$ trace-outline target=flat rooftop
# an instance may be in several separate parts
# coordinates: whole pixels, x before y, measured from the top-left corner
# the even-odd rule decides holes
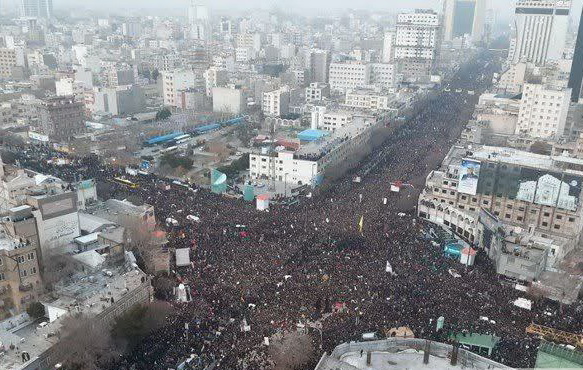
[[[425,340],[412,338],[391,338],[389,339],[365,342],[352,342],[342,344],[336,347],[330,355],[324,354],[314,370],[378,370],[411,369],[437,369],[441,370],[466,369],[509,369],[509,367],[460,348],[457,365],[451,365],[450,360],[452,346],[444,343],[430,342],[430,353],[428,365],[423,364]],[[371,361],[369,366],[367,363],[367,352],[371,352]]]
[[[375,123],[374,117],[354,116],[352,122],[343,127],[337,129],[329,135],[324,137],[320,140],[303,145],[295,153],[295,155],[300,157],[305,156],[317,156],[322,155],[322,156],[343,142],[356,136]]]
[[[472,145],[471,147],[453,146],[443,164],[447,166],[450,164],[461,164],[461,160],[465,158],[472,159],[479,161],[485,161],[502,163],[551,171],[563,172],[583,176],[583,171],[562,168],[558,165],[563,164],[574,165],[583,168],[583,159],[561,156],[553,156],[537,154],[512,148],[489,146],[476,146]]]
[[[67,285],[57,285],[55,293],[57,299],[49,300],[39,299],[43,304],[64,312],[68,311],[84,313],[92,317],[111,305],[111,297],[116,302],[128,292],[136,288],[142,283],[141,279],[147,276],[141,271],[136,269],[128,272],[122,267],[108,269],[114,275],[110,277],[98,272],[92,275],[77,273]],[[47,318],[34,321],[9,318],[0,324],[0,342],[7,348],[12,344],[18,347],[18,351],[7,349],[3,356],[0,356],[0,370],[14,370],[21,369],[34,360],[58,341],[55,334],[61,327],[68,316],[59,316],[61,317],[41,328],[37,326],[42,322],[49,322]],[[29,352],[31,360],[26,363],[22,362],[21,353],[24,351]]]

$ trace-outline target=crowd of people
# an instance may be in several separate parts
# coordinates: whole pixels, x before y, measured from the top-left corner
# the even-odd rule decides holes
[[[171,248],[191,247],[192,266],[174,269],[174,277],[190,287],[193,300],[184,303],[172,302],[175,309],[164,328],[148,337],[116,363],[116,369],[172,369],[194,354],[192,363],[206,365],[214,363],[221,369],[267,369],[275,367],[264,338],[306,325],[316,347],[321,349],[304,367],[313,369],[322,351],[330,351],[340,343],[358,339],[364,333],[404,326],[409,327],[417,337],[448,341],[451,332],[491,333],[501,338],[491,358],[512,367],[533,367],[539,340],[526,334],[525,328],[533,322],[568,331],[580,331],[583,327],[583,314],[577,305],[560,308],[547,301],[537,301],[530,312],[511,303],[526,294],[502,284],[487,256],[480,253],[474,266],[466,267],[443,256],[442,248],[433,246],[427,236],[430,226],[415,217],[414,208],[419,190],[423,187],[426,174],[438,165],[471,115],[479,94],[462,98],[454,92],[442,92],[431,100],[371,155],[379,163],[359,182],[353,182],[351,173],[318,196],[301,198],[297,204],[272,206],[267,213],[256,211],[253,204],[215,194],[194,186],[196,191],[178,187],[165,190],[156,185],[161,180],[155,176],[135,177],[140,189],[131,190],[120,187],[113,196],[135,196],[154,206],[158,221],[170,217],[178,221],[181,231],[169,234]],[[69,166],[50,166],[38,159],[43,150],[31,149],[21,155],[19,164],[72,181],[80,175],[104,181],[120,174],[122,169],[102,166],[95,160],[80,160]],[[487,86],[488,71],[481,69],[483,58],[462,68],[451,86],[481,91]],[[398,180],[411,184],[416,190],[391,196],[390,183]],[[436,322],[441,315],[445,318],[444,329],[436,330]],[[186,215],[197,215],[199,222],[188,221]],[[456,268],[461,278],[447,273]]]

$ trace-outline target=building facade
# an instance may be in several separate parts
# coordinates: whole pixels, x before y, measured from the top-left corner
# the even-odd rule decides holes
[[[553,86],[540,84],[525,84],[523,90],[517,124],[515,133],[540,138],[544,138],[557,139],[565,134],[565,129],[571,96],[571,90]]]
[[[85,128],[85,108],[83,103],[76,101],[73,96],[50,98],[43,100],[39,108],[40,112],[40,116],[41,130],[53,141],[61,141],[70,139],[75,135],[83,133]]]
[[[515,10],[514,39],[508,56],[513,63],[524,62],[531,62],[539,65],[543,65],[550,60],[556,60],[561,59],[564,51],[568,30],[569,16],[571,5],[571,1],[553,0],[543,0],[539,1],[525,0],[519,0],[516,4]]]

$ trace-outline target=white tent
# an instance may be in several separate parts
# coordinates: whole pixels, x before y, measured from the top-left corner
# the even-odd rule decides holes
[[[176,255],[176,263],[177,267],[189,266],[191,262],[190,259],[190,249],[188,248],[177,248],[175,253]]]

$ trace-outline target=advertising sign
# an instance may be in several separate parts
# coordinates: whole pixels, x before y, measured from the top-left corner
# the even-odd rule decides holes
[[[481,163],[473,160],[463,159],[460,168],[458,191],[465,194],[476,195],[477,191],[479,175],[480,171]]]

